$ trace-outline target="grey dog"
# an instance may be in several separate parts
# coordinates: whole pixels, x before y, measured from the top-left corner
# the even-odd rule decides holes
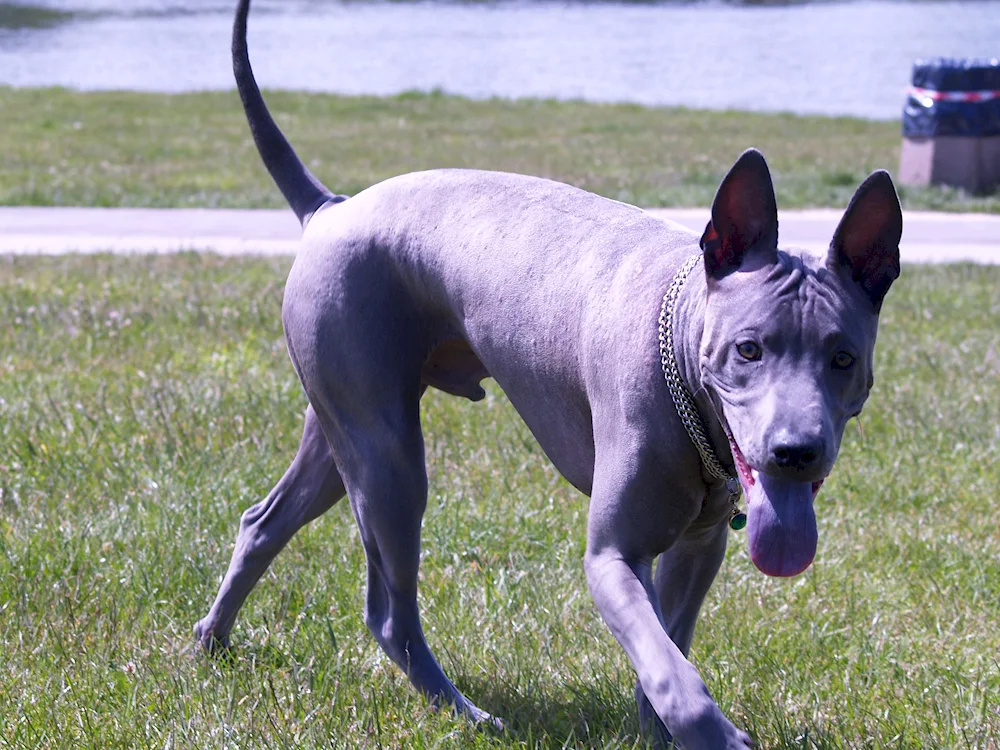
[[[305,168],[268,113],[249,65],[245,31],[250,0],[240,0],[234,28],[233,57],[238,88],[261,158],[305,229],[285,290],[282,317],[289,354],[309,401],[299,453],[269,496],[243,513],[232,559],[210,613],[196,625],[197,638],[208,649],[226,645],[237,612],[262,573],[296,531],[348,495],[368,560],[365,621],[382,648],[425,696],[478,720],[500,722],[468,701],[444,674],[425,640],[416,606],[421,522],[428,495],[419,400],[428,386],[475,401],[484,397],[481,380],[494,377],[564,478],[590,498],[584,571],[598,610],[636,668],[640,719],[655,741],[692,749],[746,748],[752,740],[723,716],[687,655],[701,603],[722,562],[740,485],[747,496],[748,547],[754,564],[767,575],[794,576],[809,566],[817,548],[814,496],[833,466],[847,420],[859,413],[873,383],[873,348],[882,299],[899,272],[900,205],[887,172],[874,172],[855,193],[824,257],[778,247],[777,209],[769,171],[759,151],[746,150],[722,181],[702,237],[629,206],[545,179],[485,171],[435,170],[391,178],[348,199],[328,192]]]

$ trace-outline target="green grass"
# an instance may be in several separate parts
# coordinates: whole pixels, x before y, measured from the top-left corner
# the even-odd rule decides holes
[[[185,254],[173,257],[9,258],[0,261],[0,747],[7,748],[456,748],[641,747],[632,696],[633,672],[589,601],[582,568],[587,501],[557,476],[497,388],[479,405],[430,392],[423,402],[431,489],[425,524],[421,598],[426,633],[448,672],[476,703],[510,721],[507,734],[475,730],[447,713],[433,713],[377,648],[362,621],[364,558],[348,507],[342,503],[294,538],[253,593],[237,624],[231,657],[212,659],[193,653],[192,624],[206,612],[229,558],[240,512],[266,494],[296,451],[304,400],[284,351],[278,313],[288,260],[239,260]],[[997,748],[1000,744],[1000,549],[996,496],[1000,473],[1000,268],[907,266],[884,309],[874,393],[860,423],[849,425],[838,467],[819,496],[820,555],[808,573],[791,580],[767,579],[752,568],[743,534],[733,534],[726,562],[704,608],[692,655],[723,710],[766,748]]]
[[[644,206],[709,206],[721,177],[745,148],[757,145],[770,161],[780,207],[845,206],[853,191],[874,168],[897,169],[901,139],[898,123],[844,118],[807,117],[530,100],[475,101],[436,94],[409,94],[391,98],[350,97],[271,91],[266,96],[278,122],[311,169],[335,191],[353,194],[380,180],[403,172],[440,167],[486,168],[534,174],[567,182],[612,198]],[[58,89],[0,89],[0,205],[284,207],[283,200],[264,170],[254,148],[235,91],[168,95],[117,92],[81,93]],[[1000,212],[1000,193],[976,197],[948,188],[916,189],[901,189],[905,208]]]
[[[70,12],[32,5],[25,3],[0,1],[0,30],[11,29],[36,28],[47,28],[72,19],[75,15]]]

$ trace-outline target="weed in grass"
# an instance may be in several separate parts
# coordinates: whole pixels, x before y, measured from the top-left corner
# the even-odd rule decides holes
[[[206,612],[228,560],[241,511],[265,494],[296,452],[304,401],[284,350],[278,315],[287,260],[224,260],[211,256],[7,258],[0,266],[0,746],[16,748],[103,747],[640,748],[631,668],[589,601],[582,567],[587,501],[559,478],[497,388],[476,405],[431,392],[422,403],[431,491],[424,528],[420,600],[429,639],[455,681],[476,703],[507,718],[508,733],[476,730],[447,713],[435,713],[375,645],[361,619],[365,562],[350,512],[343,503],[296,536],[264,577],[239,618],[229,656],[213,659],[194,652],[191,625]],[[875,390],[861,420],[848,428],[839,465],[816,501],[822,539],[815,566],[792,581],[767,579],[755,571],[738,533],[703,611],[692,656],[724,711],[767,748],[995,748],[1000,737],[1000,547],[995,498],[1000,476],[1000,269],[965,266],[907,268],[887,299],[880,331]]]

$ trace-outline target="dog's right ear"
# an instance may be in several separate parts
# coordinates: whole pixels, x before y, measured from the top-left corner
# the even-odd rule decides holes
[[[720,184],[712,206],[712,216],[700,241],[708,279],[720,279],[741,267],[751,251],[764,253],[763,262],[775,262],[777,255],[778,219],[773,184],[765,159],[758,150],[751,148],[742,154]]]

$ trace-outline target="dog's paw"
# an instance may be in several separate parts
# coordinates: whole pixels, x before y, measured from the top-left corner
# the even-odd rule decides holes
[[[716,708],[717,716],[705,716],[701,719],[677,731],[673,740],[674,744],[670,746],[679,750],[749,750],[756,746],[747,733],[738,729],[722,716],[721,712]]]
[[[204,621],[200,621],[193,627],[194,635],[202,652],[212,655],[217,655],[229,651],[229,641],[228,636],[220,638],[216,637],[213,631],[204,625]]]
[[[488,728],[498,731],[505,731],[506,727],[502,719],[480,709],[459,693],[461,699],[453,704],[453,708],[456,713],[465,717],[479,727]]]
[[[684,728],[688,740],[684,743],[672,735],[655,711],[642,690],[641,685],[636,683],[636,696],[641,732],[657,750],[745,750],[756,747],[749,735],[732,725],[713,704],[704,712],[700,718]]]
[[[477,714],[473,719],[478,726],[488,727],[500,732],[506,731],[506,727],[504,722],[501,718],[480,710],[476,708]]]

